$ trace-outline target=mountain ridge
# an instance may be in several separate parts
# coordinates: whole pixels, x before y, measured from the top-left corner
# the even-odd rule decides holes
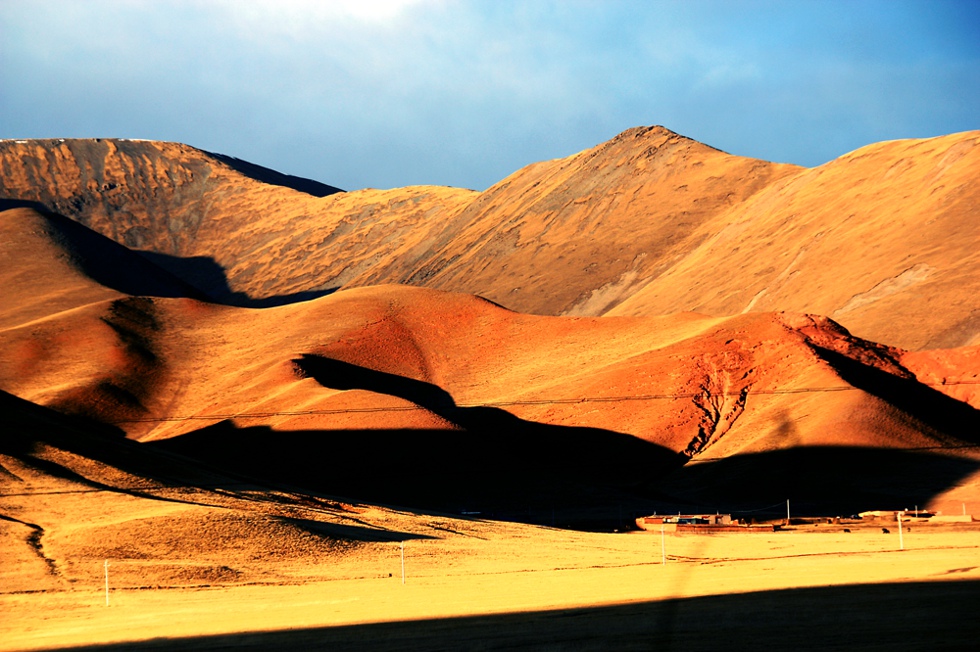
[[[0,389],[59,412],[110,425],[134,439],[192,455],[229,473],[281,484],[294,463],[306,470],[292,481],[312,491],[397,503],[397,486],[421,508],[461,508],[450,495],[440,497],[433,475],[413,476],[398,464],[370,462],[377,451],[450,469],[471,505],[517,507],[523,491],[493,487],[494,468],[540,474],[519,485],[545,501],[569,500],[583,504],[643,504],[656,495],[680,505],[701,495],[701,486],[731,487],[771,474],[809,508],[855,505],[843,494],[826,504],[813,492],[822,484],[818,475],[799,485],[780,465],[819,462],[849,468],[886,458],[904,474],[921,462],[931,470],[915,499],[942,506],[980,494],[973,469],[980,413],[960,391],[977,372],[970,349],[918,355],[856,337],[828,317],[788,312],[753,312],[722,317],[688,312],[657,316],[548,316],[517,312],[476,295],[398,284],[346,288],[311,300],[260,309],[223,305],[184,296],[178,283],[172,296],[136,296],[104,286],[91,268],[72,257],[84,240],[92,253],[119,250],[117,274],[146,275],[140,256],[82,227],[59,231],[46,227],[48,216],[20,207],[0,214],[5,234],[1,272],[7,292],[0,314]],[[860,500],[892,500],[903,494],[900,478],[883,471],[869,475],[876,488],[857,477],[847,480]],[[345,471],[322,476],[320,460],[340,451]],[[222,450],[240,451],[223,460]],[[522,459],[522,446],[535,453]]]
[[[973,245],[979,240],[970,215],[978,200],[975,179],[980,157],[980,132],[871,144],[812,170],[732,156],[661,127],[638,127],[569,157],[531,164],[483,192],[429,186],[336,193],[321,197],[256,182],[202,151],[174,144],[126,141],[3,141],[0,145],[0,199],[34,202],[89,226],[122,244],[158,256],[152,260],[219,302],[235,305],[268,305],[314,297],[345,287],[397,283],[478,294],[521,312],[556,315],[663,314],[687,310],[723,315],[753,310],[782,310],[832,315],[862,337],[910,349],[951,348],[973,344],[980,338],[980,312],[970,298],[979,292],[980,263]],[[716,275],[719,266],[733,271]]]

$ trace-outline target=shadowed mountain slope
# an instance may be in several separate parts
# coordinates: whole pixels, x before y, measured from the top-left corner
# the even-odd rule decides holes
[[[204,294],[127,248],[60,215],[39,212],[29,208],[18,208],[0,212],[0,236],[5,244],[0,254],[0,281],[11,300],[0,306],[0,324],[28,321],[31,315],[41,316],[57,312],[59,308],[76,308],[93,300],[130,295],[205,298]],[[27,308],[21,300],[35,300],[33,307]]]
[[[202,296],[198,291],[128,249],[64,217],[20,208],[0,212],[0,234],[3,244],[0,254],[0,284],[4,289],[4,300],[0,305],[0,373],[5,380],[1,388],[37,402],[57,407],[72,404],[89,406],[72,411],[85,414],[103,404],[117,405],[128,415],[141,413],[141,402],[165,371],[153,347],[152,333],[160,327],[153,315],[151,296],[166,297]]]
[[[233,157],[213,152],[205,152],[209,156],[218,160],[245,176],[262,183],[290,188],[297,191],[317,197],[323,197],[344,191],[340,189],[314,180],[286,174]]]
[[[50,205],[78,220],[22,208],[2,212],[5,301],[0,310],[0,389],[58,411],[117,426],[134,440],[161,441],[219,464],[225,450],[252,451],[229,469],[283,482],[293,459],[312,466],[305,477],[318,489],[397,500],[358,473],[318,479],[319,460],[334,450],[353,469],[375,450],[395,450],[394,459],[436,460],[457,475],[473,501],[566,490],[576,497],[667,494],[667,478],[678,501],[708,485],[722,492],[750,480],[798,477],[782,467],[848,466],[846,448],[870,465],[880,450],[901,473],[868,474],[880,487],[851,487],[867,499],[903,496],[902,476],[917,466],[939,469],[910,496],[937,504],[979,495],[972,471],[980,424],[975,403],[976,359],[971,348],[911,352],[856,337],[830,318],[796,312],[737,310],[729,288],[758,263],[768,245],[820,264],[806,274],[826,274],[834,257],[820,249],[813,214],[832,230],[832,215],[815,209],[821,196],[884,211],[897,187],[908,189],[907,207],[919,217],[872,224],[881,241],[837,275],[850,283],[903,251],[907,263],[923,252],[948,257],[869,297],[847,296],[844,313],[867,316],[935,281],[950,307],[913,321],[889,320],[905,338],[969,336],[970,281],[948,284],[956,260],[968,276],[977,253],[965,245],[970,187],[963,182],[975,153],[973,135],[875,145],[811,171],[730,156],[658,128],[633,130],[574,157],[529,166],[484,193],[435,187],[312,196],[259,182],[186,145],[121,141],[3,141],[0,151],[7,204]],[[512,269],[541,280],[525,308],[542,312],[602,312],[605,316],[539,315],[507,310]],[[690,282],[669,316],[612,314],[655,312],[656,284],[687,265]],[[675,311],[710,286],[731,316]],[[633,279],[610,290],[617,250],[636,262]],[[535,475],[515,488],[488,489],[496,470]],[[433,508],[435,488],[422,482],[404,493]],[[113,232],[150,250],[142,256],[95,233]],[[411,284],[472,287],[496,301]],[[738,265],[719,271],[716,253],[725,241]],[[953,243],[941,241],[932,222],[961,229]],[[828,280],[807,289],[814,301],[832,296]],[[583,276],[573,272],[589,256],[605,262]],[[258,310],[198,300],[205,295],[231,303],[276,306]],[[348,287],[371,282],[377,274],[410,284]],[[903,244],[903,223],[920,225],[913,245]],[[771,285],[749,301],[760,306],[778,293]],[[805,503],[819,484],[813,480],[793,495]],[[797,276],[792,264],[781,278],[789,287]],[[898,157],[889,174],[871,173]]]
[[[326,559],[343,567],[345,555],[357,548],[375,542],[425,538],[429,535],[388,529],[382,512],[379,525],[371,522],[373,514],[338,502],[257,483],[252,479],[223,473],[185,457],[125,439],[117,429],[63,415],[0,391],[0,555],[5,563],[0,593],[85,589],[99,585],[104,561],[111,558],[113,584],[160,588],[253,582],[267,580],[265,563],[290,564],[310,568]],[[407,515],[399,523],[420,526],[420,520]]]
[[[630,129],[608,142],[563,159],[532,164],[483,192],[432,187],[356,191],[319,197],[255,180],[277,181],[267,174],[242,175],[248,165],[177,144],[107,140],[0,141],[0,199],[36,202],[131,247],[156,253],[155,262],[220,302],[238,305],[273,305],[320,296],[339,287],[400,283],[478,294],[517,311],[553,315],[657,315],[692,310],[718,316],[751,311],[783,310],[830,315],[859,336],[909,349],[954,348],[977,343],[980,287],[980,235],[974,213],[979,200],[979,132],[873,144],[812,170],[732,156],[659,127]]]
[[[230,470],[262,476],[252,465],[279,458],[278,469],[321,457],[317,451],[352,452],[340,464],[372,464],[363,457],[386,447],[364,442],[399,441],[394,459],[438,459],[448,468],[463,469],[483,459],[466,480],[492,478],[505,462],[536,451],[522,470],[544,475],[526,484],[550,495],[555,487],[579,486],[571,495],[654,490],[665,473],[686,463],[815,446],[936,451],[960,457],[980,431],[976,409],[921,385],[901,362],[902,351],[855,338],[829,319],[805,315],[757,313],[719,319],[690,313],[660,317],[553,317],[519,314],[477,297],[404,286],[354,288],[305,302],[260,310],[214,305],[191,299],[134,297],[111,292],[81,298],[79,306],[37,314],[38,297],[59,295],[67,284],[99,287],[75,267],[56,264],[61,248],[32,248],[55,259],[41,267],[60,271],[9,295],[5,308],[13,321],[0,331],[0,388],[34,402],[123,428],[131,439],[158,440],[194,435],[208,462],[217,463],[223,449],[253,450],[253,461]],[[333,492],[365,490],[354,481],[314,486]],[[215,445],[205,426],[231,424]],[[484,483],[476,483],[468,495],[488,500]],[[416,486],[417,498],[433,495]],[[932,482],[934,494],[949,487]]]
[[[51,139],[47,140],[0,141],[0,201],[29,202],[68,217],[128,247],[152,253],[152,261],[195,287],[213,300],[234,305],[275,305],[277,296],[301,300],[325,294],[386,257],[410,267],[425,251],[425,232],[475,193],[464,190],[420,187],[385,191],[368,190],[326,195],[322,183],[314,187],[252,164],[180,144],[110,139]],[[313,190],[313,195],[292,188]]]

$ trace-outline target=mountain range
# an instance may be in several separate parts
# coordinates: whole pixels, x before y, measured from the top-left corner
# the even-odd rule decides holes
[[[980,498],[980,221],[980,132],[873,144],[813,169],[729,155],[660,127],[642,127],[567,158],[531,164],[484,191],[430,186],[350,192],[181,144],[117,139],[0,141],[0,379],[7,433],[0,455],[0,483],[7,494],[45,474],[110,484],[114,473],[167,483],[220,484],[243,478],[342,499],[526,520],[563,509],[571,526],[594,527],[612,521],[611,511],[663,508],[746,510],[790,499],[806,513],[837,514],[915,504],[946,510]]]

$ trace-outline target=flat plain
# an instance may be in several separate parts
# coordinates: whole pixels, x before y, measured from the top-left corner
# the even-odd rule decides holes
[[[393,540],[364,542],[344,550],[311,549],[280,556],[262,555],[261,542],[228,554],[228,565],[249,566],[249,582],[221,576],[220,556],[203,552],[167,555],[167,559],[109,560],[109,607],[104,584],[104,560],[91,557],[73,561],[75,580],[70,588],[0,593],[2,649],[41,649],[93,645],[114,649],[218,649],[231,645],[288,649],[381,647],[385,649],[616,648],[630,649],[757,648],[761,639],[778,641],[779,647],[896,645],[893,649],[968,649],[980,631],[972,612],[980,591],[980,530],[968,524],[932,525],[915,523],[899,537],[895,524],[845,524],[801,525],[778,531],[705,535],[655,532],[591,533],[520,524],[419,514],[373,507],[345,508],[365,524]]]

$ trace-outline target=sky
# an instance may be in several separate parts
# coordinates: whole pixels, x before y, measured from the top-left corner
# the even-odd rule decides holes
[[[609,139],[630,127],[658,124],[729,153],[814,167],[874,141],[935,136],[980,128],[980,0],[784,0],[778,1],[456,0],[0,0],[0,138],[113,137],[178,141],[349,190],[428,184],[484,189],[530,163],[572,155]]]

